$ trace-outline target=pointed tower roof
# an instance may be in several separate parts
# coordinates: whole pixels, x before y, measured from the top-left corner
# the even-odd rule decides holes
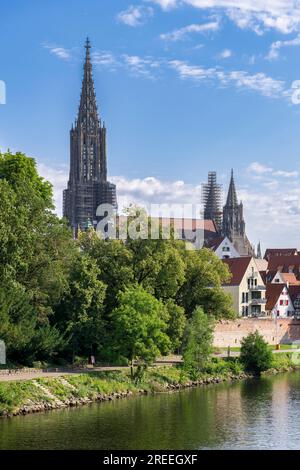
[[[84,123],[87,126],[89,126],[91,121],[90,118],[94,121],[96,120],[99,124],[99,120],[97,108],[96,97],[92,72],[92,65],[90,53],[91,45],[89,38],[87,38],[84,46],[86,50],[84,66],[84,74],[82,82],[82,86],[78,118],[77,120],[79,125]]]
[[[233,207],[238,205],[238,201],[235,184],[233,172],[233,168],[231,171],[231,178],[228,193],[227,197],[226,206],[228,206]]]
[[[260,240],[257,247],[257,257],[258,259],[262,259],[261,245]]]

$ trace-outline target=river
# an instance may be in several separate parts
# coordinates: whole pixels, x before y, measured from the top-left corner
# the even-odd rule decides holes
[[[69,409],[65,409],[0,420],[0,449],[148,449],[300,449],[300,372],[298,372],[229,384],[213,385],[172,393],[138,397]]]

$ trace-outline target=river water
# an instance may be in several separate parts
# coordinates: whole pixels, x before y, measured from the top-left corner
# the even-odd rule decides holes
[[[0,420],[0,449],[147,449],[300,449],[300,372],[229,384],[214,385],[172,393],[126,399],[81,407],[74,409],[66,409]]]

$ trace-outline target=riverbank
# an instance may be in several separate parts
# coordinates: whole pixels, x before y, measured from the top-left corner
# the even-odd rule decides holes
[[[38,378],[29,380],[5,382],[0,383],[0,417],[10,417],[62,408],[81,406],[90,403],[116,400],[137,395],[142,395],[174,391],[186,388],[239,380],[254,377],[250,374],[246,373],[238,360],[213,360],[207,370],[197,376],[192,376],[180,366],[176,367],[165,366],[148,369],[138,382],[131,378],[128,370],[122,371],[90,372],[56,377]],[[289,371],[295,369],[288,354],[276,357],[273,368],[266,373],[272,374]]]

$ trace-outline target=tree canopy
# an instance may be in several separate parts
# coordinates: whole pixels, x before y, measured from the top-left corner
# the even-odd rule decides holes
[[[230,278],[228,268],[209,249],[187,250],[184,241],[176,240],[171,229],[170,239],[164,239],[160,226],[156,239],[144,239],[139,236],[122,240],[101,239],[93,229],[80,234],[78,240],[74,240],[65,220],[59,218],[53,211],[52,186],[39,175],[34,160],[21,153],[14,154],[7,152],[0,155],[0,338],[6,341],[8,358],[27,364],[35,359],[54,360],[60,357],[70,360],[77,355],[87,356],[93,353],[101,360],[110,360],[118,355],[129,361],[138,359],[147,363],[167,351],[173,352],[181,349],[186,324],[200,308],[203,315],[210,319],[229,318],[233,316],[230,298],[224,292],[220,286]],[[137,230],[152,229],[152,223],[143,209],[138,212]],[[133,208],[127,210],[129,220],[135,220]]]

